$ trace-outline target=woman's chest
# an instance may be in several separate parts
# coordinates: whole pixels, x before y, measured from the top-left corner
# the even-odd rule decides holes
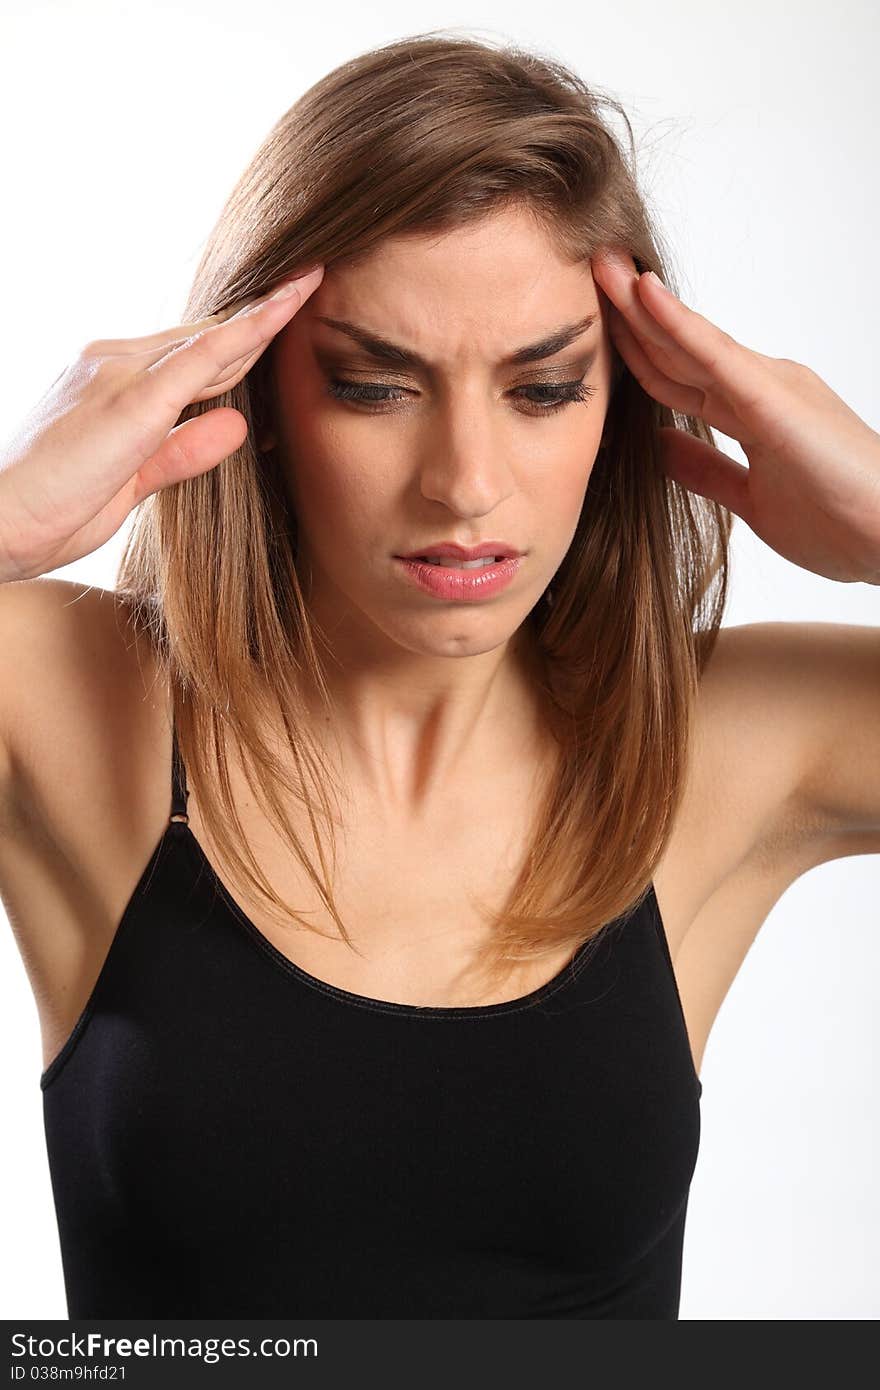
[[[263,868],[281,898],[293,910],[278,920],[223,860],[193,797],[189,800],[189,828],[224,892],[275,948],[307,972],[354,993],[403,1004],[462,1006],[504,1001],[524,995],[555,976],[572,956],[575,947],[569,945],[540,959],[515,965],[489,996],[474,978],[475,961],[493,931],[487,914],[502,911],[527,863],[534,812],[524,782],[518,789],[509,778],[505,794],[481,806],[470,796],[449,803],[427,826],[388,825],[367,811],[339,837],[332,879],[333,902],[354,949],[345,942],[324,897],[275,827],[270,827],[243,796],[242,815],[249,842],[258,844]],[[307,828],[293,816],[292,827],[302,841]]]
[[[355,1004],[271,961],[203,886],[188,905],[149,932],[146,919],[132,919],[86,1029],[45,1094],[48,1142],[64,1230],[112,1245],[120,1233],[152,1272],[154,1286],[206,1291],[216,1309],[241,1291],[242,1268],[256,1281],[246,1296],[277,1301],[279,1280],[300,1311],[345,1304],[351,1315],[383,1316],[376,1299],[439,1301],[450,1310],[520,1306],[536,1315],[540,1299],[599,1300],[636,1272],[683,1211],[699,1145],[699,1100],[672,987],[647,907],[579,962],[575,976],[530,1005],[438,1014]],[[76,1181],[67,1159],[76,1152]]]

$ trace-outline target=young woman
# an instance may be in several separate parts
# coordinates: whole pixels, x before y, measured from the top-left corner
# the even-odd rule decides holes
[[[235,189],[208,244],[182,324],[143,339],[90,342],[29,415],[0,468],[1,890],[41,1011],[46,1132],[70,1316],[211,1316],[676,1318],[687,1198],[699,1144],[699,1067],[712,1022],[760,924],[787,886],[813,864],[880,849],[880,635],[873,629],[779,623],[722,629],[730,525],[736,515],[790,562],[842,582],[880,582],[880,439],[807,366],[754,352],[684,305],[649,272],[669,281],[632,173],[595,96],[574,74],[532,54],[428,34],[364,54],[321,80],[277,124]],[[114,593],[39,577],[100,547],[136,511]],[[711,426],[741,441],[748,470],[714,449]]]

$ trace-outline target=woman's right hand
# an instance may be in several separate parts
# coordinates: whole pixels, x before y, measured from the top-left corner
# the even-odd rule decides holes
[[[286,297],[271,299],[273,291],[239,308],[142,338],[90,341],[29,414],[15,437],[0,452],[0,582],[34,578],[92,553],[116,533],[133,508],[148,495],[214,468],[245,442],[248,424],[239,410],[220,406],[173,427],[186,405],[218,396],[240,381],[273,338],[319,285],[325,269],[322,265],[290,283],[295,291]]]

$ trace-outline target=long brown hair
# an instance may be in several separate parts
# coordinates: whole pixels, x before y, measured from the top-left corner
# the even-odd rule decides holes
[[[654,401],[625,368],[617,381],[573,542],[552,582],[552,604],[542,599],[529,615],[543,666],[538,680],[561,757],[535,813],[529,851],[503,910],[487,908],[488,944],[473,959],[489,975],[587,941],[641,904],[669,834],[685,781],[695,694],[720,626],[727,592],[731,512],[664,477],[658,465],[658,426],[676,426],[712,444],[711,429]],[[276,122],[234,188],[205,247],[184,312],[187,321],[218,312],[315,263],[349,262],[392,234],[446,232],[511,205],[531,210],[572,261],[587,260],[600,245],[618,245],[676,289],[639,188],[632,126],[621,104],[555,60],[518,48],[431,30],[358,55],[319,80]],[[276,454],[258,450],[259,431],[271,423],[270,348],[231,392],[187,407],[177,423],[222,404],[241,410],[251,426],[244,444],[218,467],[147,498],[140,506],[117,573],[117,591],[153,644],[171,696],[181,753],[210,837],[268,907],[317,931],[268,881],[248,844],[230,792],[223,732],[235,741],[252,790],[299,860],[346,941],[353,944],[332,897],[336,847],[330,792],[339,788],[306,727],[303,682],[330,704],[320,665],[325,638],[308,611],[296,566],[297,523]],[[285,787],[308,814],[319,869],[287,818],[278,788]],[[281,750],[266,735],[279,718],[286,733]]]

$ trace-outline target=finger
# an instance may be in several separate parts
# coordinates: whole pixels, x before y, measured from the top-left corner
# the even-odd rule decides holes
[[[640,273],[632,256],[624,248],[607,244],[597,248],[591,259],[591,268],[595,276],[596,270],[602,277],[607,272],[612,273],[618,271],[628,275],[633,279],[637,278]]]
[[[597,263],[598,273],[594,277],[611,303],[625,318],[630,328],[655,363],[666,376],[686,386],[708,387],[711,383],[711,375],[698,359],[688,352],[665,325],[661,324],[642,300],[640,287],[645,277],[640,277],[631,260],[626,261],[606,253]]]
[[[291,276],[275,285],[260,295],[234,301],[219,311],[196,320],[174,326],[156,333],[133,338],[100,340],[91,344],[92,347],[104,349],[110,355],[128,355],[153,351],[166,350],[177,343],[187,341],[197,333],[218,324],[224,323],[252,308],[266,304],[278,290],[291,281]]]
[[[643,351],[653,363],[666,377],[684,387],[707,388],[711,383],[711,378],[708,372],[704,371],[697,362],[674,345],[659,345],[656,340],[647,338],[634,322],[636,315],[631,313],[624,320],[631,333]],[[615,315],[620,318],[620,311],[614,309]]]
[[[155,409],[161,402],[180,411],[199,393],[217,394],[219,389],[214,383],[222,380],[232,366],[251,354],[256,359],[272,339],[293,316],[321,281],[312,273],[293,284],[291,294],[246,308],[224,323],[213,326],[173,347],[147,368],[141,379],[148,409]],[[137,383],[134,388],[136,395],[140,387]]]
[[[646,392],[659,402],[685,414],[701,415],[705,405],[705,392],[695,387],[689,387],[669,377],[652,361],[644,347],[639,343],[623,315],[612,309],[609,318],[609,330],[614,343],[632,374]]]
[[[664,426],[657,431],[660,444],[660,466],[665,474],[696,494],[718,502],[748,522],[750,510],[749,491],[749,470],[713,446],[686,431]]]
[[[700,368],[699,373],[694,375],[694,385],[713,386],[743,401],[752,399],[764,389],[761,355],[752,352],[723,330],[702,315],[687,306],[650,272],[639,278],[636,289],[642,308],[647,304],[656,324],[672,338],[684,354]]]
[[[93,349],[102,351],[109,356],[120,356],[133,355],[152,351],[158,353],[190,338],[195,334],[215,324],[225,321],[246,306],[239,306],[220,311],[216,313],[151,334],[121,339],[104,339],[91,341],[89,346]],[[246,303],[259,303],[261,297]]]
[[[193,418],[172,429],[160,447],[138,470],[133,481],[133,500],[129,505],[135,505],[156,491],[195,476],[216,466],[243,444],[247,434],[247,422],[239,411],[222,407]]]
[[[612,308],[609,318],[609,328],[614,343],[632,374],[643,388],[655,399],[675,410],[702,418],[705,422],[744,444],[754,436],[754,430],[745,428],[740,417],[732,407],[723,391],[712,392],[698,387],[687,387],[665,375],[656,365],[630,329],[622,315]]]
[[[224,372],[205,386],[193,397],[193,401],[207,400],[231,389],[248,373],[277,332],[276,327],[268,339],[260,341],[257,346],[228,364]],[[249,313],[252,306],[248,304],[243,308],[234,312],[244,314]],[[260,308],[265,300],[260,299],[253,307]],[[178,345],[171,343],[170,348]]]
[[[193,402],[212,399],[225,391],[229,391],[244,378],[258,359],[268,344],[261,344],[259,348],[246,354],[236,362],[230,364],[222,376],[205,387],[193,397]]]

